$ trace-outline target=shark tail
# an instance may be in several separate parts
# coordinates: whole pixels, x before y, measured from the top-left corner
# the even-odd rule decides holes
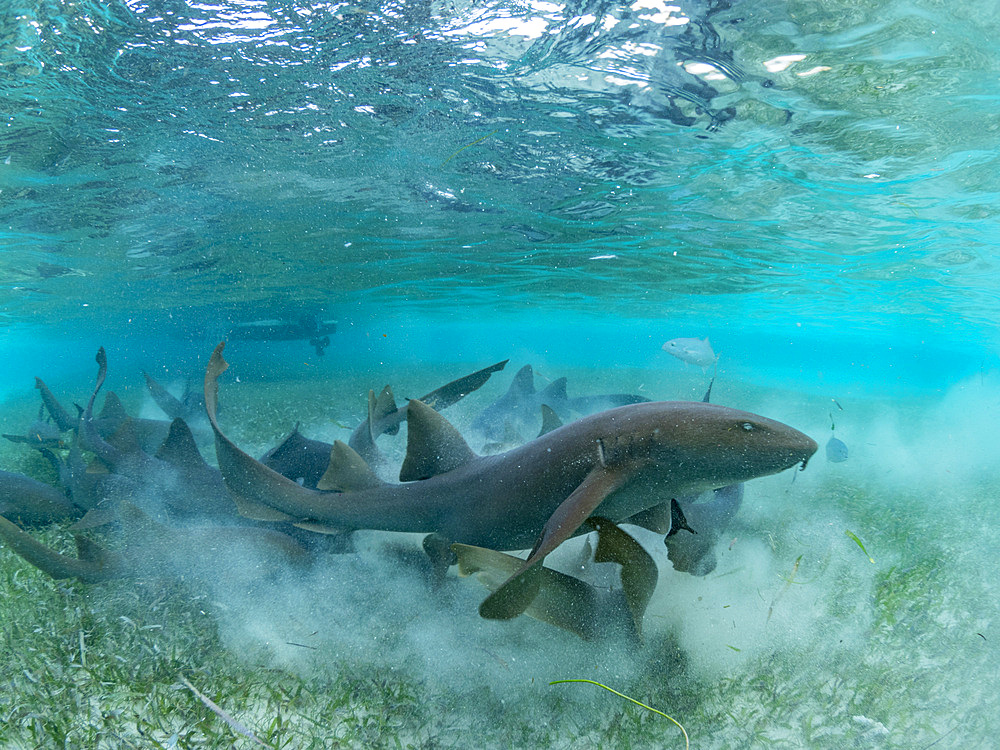
[[[42,400],[48,412],[61,431],[68,431],[74,429],[77,425],[77,419],[70,416],[69,412],[66,411],[52,392],[40,378],[35,377],[35,386],[40,392]]]
[[[120,558],[100,547],[85,537],[75,536],[78,554],[76,558],[61,554],[43,544],[11,522],[0,516],[0,538],[14,551],[28,562],[54,579],[76,578],[88,584],[127,576],[127,570]]]

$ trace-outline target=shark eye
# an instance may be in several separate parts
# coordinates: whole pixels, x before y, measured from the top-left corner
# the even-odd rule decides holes
[[[743,422],[742,424],[741,422],[741,427],[746,431],[752,431],[755,429],[755,425],[749,422]]]

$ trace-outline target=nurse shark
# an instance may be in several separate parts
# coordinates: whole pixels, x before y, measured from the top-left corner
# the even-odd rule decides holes
[[[495,401],[486,407],[471,423],[471,430],[486,441],[486,445],[506,445],[523,442],[521,434],[538,433],[543,407],[549,407],[561,421],[569,420],[573,415],[585,415],[610,408],[649,401],[646,397],[629,394],[605,394],[593,396],[568,397],[566,377],[556,379],[540,390],[535,389],[533,368],[526,364],[515,375],[507,391]]]
[[[354,450],[340,440],[333,444],[328,467],[316,489],[305,488],[251,457],[226,436],[217,421],[218,378],[227,368],[222,343],[214,350],[205,374],[205,405],[215,437],[219,469],[242,515],[262,521],[281,521],[332,533],[363,529],[426,533],[425,546],[468,568],[475,550],[531,550],[527,559],[516,562],[478,609],[487,619],[510,619],[530,609],[540,595],[553,599],[552,577],[542,565],[544,558],[569,538],[595,528],[606,537],[604,558],[622,564],[622,581],[637,625],[655,581],[655,566],[637,543],[624,540],[616,524],[642,516],[675,533],[687,527],[675,498],[729,486],[805,464],[818,448],[814,440],[787,425],[744,411],[701,402],[651,402],[621,406],[566,424],[503,454],[476,456],[456,429],[434,409],[417,400],[409,401],[407,449],[397,483],[383,482]]]

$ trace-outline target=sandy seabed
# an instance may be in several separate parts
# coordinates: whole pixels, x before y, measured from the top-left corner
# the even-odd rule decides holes
[[[683,747],[683,737],[670,722],[589,684],[548,684],[555,679],[579,678],[599,681],[669,714],[686,726],[693,747],[883,748],[990,747],[997,729],[993,706],[997,689],[998,528],[995,426],[1000,385],[988,376],[919,400],[844,398],[809,396],[727,382],[721,373],[712,400],[784,420],[814,436],[822,447],[805,472],[751,481],[739,517],[718,548],[719,567],[703,579],[673,572],[660,541],[643,537],[660,567],[660,582],[646,616],[644,644],[590,643],[525,617],[505,623],[483,621],[475,611],[485,591],[475,581],[452,576],[439,588],[426,576],[415,536],[360,531],[354,553],[323,556],[306,572],[277,571],[261,558],[259,579],[234,585],[227,571],[178,585],[118,582],[101,587],[51,583],[11,553],[0,554],[0,567],[16,600],[3,601],[5,674],[41,676],[25,654],[60,650],[70,666],[87,654],[77,631],[38,635],[46,623],[30,619],[72,617],[73,607],[92,612],[87,640],[109,637],[145,610],[157,654],[139,648],[126,656],[137,671],[172,649],[175,673],[230,675],[212,698],[256,734],[285,738],[286,747],[341,746],[488,747]],[[399,400],[424,393],[468,370],[458,367],[429,372],[344,373],[336,382],[309,380],[259,382],[240,376],[236,365],[221,382],[221,422],[237,443],[258,456],[298,422],[306,436],[327,440],[346,437],[360,418],[367,389],[392,383]],[[633,391],[653,398],[699,398],[707,381],[696,369],[671,375],[649,370],[559,370],[537,367],[540,380],[567,374],[571,395]],[[198,704],[165,671],[161,689],[185,696],[186,707],[166,701],[158,742],[163,746],[224,746],[225,737],[248,741]],[[274,701],[252,689],[290,680],[309,694],[346,695],[333,711],[325,703],[303,708],[282,735],[273,728]],[[13,678],[13,694],[0,709],[15,721],[4,729],[12,746],[31,746],[25,716],[46,711],[32,681]],[[490,384],[444,413],[461,429],[507,386],[513,363]],[[3,406],[2,429],[13,432],[33,418],[37,396],[28,392]],[[109,676],[60,685],[83,701],[99,703],[116,690]],[[154,417],[155,409],[137,385],[110,382],[132,411]],[[846,463],[828,463],[822,453],[832,421],[852,452]],[[3,468],[20,472],[38,465],[21,447],[2,446]],[[398,462],[406,430],[379,443]],[[50,543],[64,543],[69,536],[57,529],[43,532]],[[583,544],[575,539],[561,553],[570,559]],[[214,722],[219,744],[200,726]],[[209,634],[192,642],[189,626]]]

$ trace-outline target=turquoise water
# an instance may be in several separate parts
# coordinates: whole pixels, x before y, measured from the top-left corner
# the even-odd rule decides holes
[[[0,9],[0,401],[30,397],[34,375],[75,395],[90,391],[97,346],[106,346],[116,377],[141,389],[141,371],[197,380],[214,345],[236,325],[305,314],[338,321],[324,357],[303,341],[232,342],[227,350],[241,377],[266,389],[269,383],[298,382],[320,391],[344,372],[371,372],[372,387],[392,375],[438,386],[438,371],[452,376],[506,358],[533,363],[546,377],[572,371],[577,392],[647,388],[653,398],[701,397],[700,370],[677,363],[659,348],[673,337],[709,336],[719,357],[719,389],[736,406],[756,409],[809,431],[822,444],[797,496],[810,508],[831,510],[839,539],[847,522],[861,536],[866,514],[839,504],[834,486],[863,487],[886,548],[882,573],[917,550],[909,531],[884,525],[910,513],[934,539],[945,566],[982,572],[969,586],[969,603],[921,611],[944,628],[976,610],[977,628],[987,632],[997,613],[983,609],[997,566],[986,554],[994,533],[969,519],[965,506],[983,508],[995,462],[1000,299],[1000,8],[994,2],[868,1],[294,3],[273,0],[58,2],[24,1]],[[962,695],[952,662],[926,657],[951,699],[972,711],[982,695]],[[904,700],[875,717],[892,731],[933,702]],[[822,630],[819,616],[805,618],[776,641],[784,651]],[[831,419],[852,457],[837,467],[822,464]],[[753,505],[747,522],[759,539],[767,532],[766,500]],[[787,576],[795,547],[771,544],[786,555],[760,568]],[[821,522],[787,521],[785,533],[815,538]],[[952,728],[944,713],[928,718],[927,743]],[[956,519],[953,534],[920,523]]]

